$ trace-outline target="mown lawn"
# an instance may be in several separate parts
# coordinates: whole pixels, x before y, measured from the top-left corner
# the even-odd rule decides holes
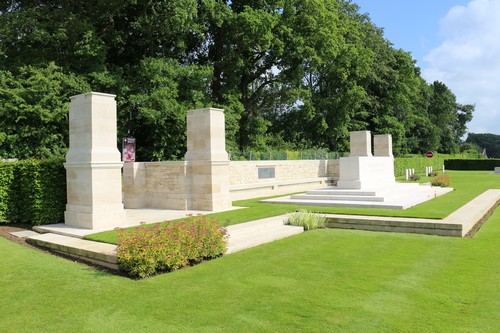
[[[262,218],[281,215],[301,209],[305,209],[321,213],[349,214],[404,217],[433,218],[439,219],[445,217],[472,199],[488,189],[500,189],[500,176],[488,171],[446,171],[451,178],[451,185],[455,190],[450,193],[408,209],[402,210],[370,208],[326,207],[292,205],[261,203],[262,198],[237,201],[233,202],[233,206],[247,207],[247,208],[220,213],[210,214],[222,224],[227,225],[245,222]],[[115,231],[108,231],[87,236],[84,238],[98,241],[112,243],[117,243],[117,236]],[[420,182],[429,182],[431,178],[422,177]]]
[[[497,210],[472,239],[450,238],[434,236],[343,230],[317,230],[237,253],[176,272],[137,281],[97,271],[80,264],[20,246],[0,238],[0,332],[500,332],[500,210]]]

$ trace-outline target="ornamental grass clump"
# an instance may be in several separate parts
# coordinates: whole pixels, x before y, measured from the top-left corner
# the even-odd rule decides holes
[[[159,273],[173,271],[186,266],[222,256],[226,252],[227,242],[227,231],[217,221],[202,216],[198,217],[188,217],[180,222],[159,224],[152,226],[140,226],[130,230],[124,229],[118,229],[118,240],[117,259],[120,270],[133,277],[144,278]]]
[[[309,230],[321,228],[324,228],[326,223],[326,217],[315,213],[304,210],[299,211],[291,214],[286,222],[286,224],[294,226],[302,226],[305,230]]]
[[[440,174],[433,178],[432,178],[431,182],[432,186],[435,186],[446,187],[450,185],[451,181],[449,176],[445,174]]]

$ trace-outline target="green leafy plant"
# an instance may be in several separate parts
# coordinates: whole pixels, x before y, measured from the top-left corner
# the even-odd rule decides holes
[[[306,230],[310,230],[320,228],[324,228],[326,221],[326,217],[322,215],[304,210],[299,211],[291,214],[288,219],[285,223],[289,225],[296,226],[302,226]]]
[[[445,174],[441,174],[437,176],[433,178],[432,178],[431,182],[432,186],[435,186],[446,187],[450,185],[451,181],[449,176]]]
[[[118,229],[119,244],[117,251],[117,258],[120,269],[133,277],[144,278],[162,272],[173,271],[191,264],[219,257],[225,253],[227,244],[227,232],[217,221],[204,216],[196,217],[191,217],[175,223],[156,224],[152,227],[143,225],[130,230],[124,229]]]

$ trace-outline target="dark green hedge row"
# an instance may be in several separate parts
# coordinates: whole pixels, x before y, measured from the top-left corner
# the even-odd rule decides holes
[[[445,160],[445,168],[451,170],[486,170],[493,171],[495,167],[500,167],[500,159],[481,159],[469,160],[451,159],[449,160]]]
[[[36,225],[64,222],[64,213],[66,201],[66,175],[63,163],[63,159],[39,160],[30,160],[14,162],[0,162],[0,223],[12,222],[17,223],[26,223]]]

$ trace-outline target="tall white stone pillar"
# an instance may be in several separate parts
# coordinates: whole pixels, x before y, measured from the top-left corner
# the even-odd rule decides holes
[[[121,170],[123,165],[120,154],[117,148],[117,123],[115,95],[91,92],[70,97],[69,125],[70,133],[70,144],[65,164],[67,179],[67,202],[65,214],[65,224],[70,226],[88,229],[98,229],[121,225],[125,220],[125,213],[122,201]]]
[[[225,147],[225,119],[223,109],[207,108],[206,109],[190,110],[187,115],[187,151],[185,155],[185,159],[187,163],[187,167],[191,182],[187,201],[187,209],[211,211],[226,209],[232,206],[229,189],[229,159]]]
[[[374,156],[393,157],[392,146],[392,136],[389,134],[381,134],[379,135],[374,135]]]
[[[350,156],[372,156],[371,135],[370,131],[354,131],[350,133]]]

